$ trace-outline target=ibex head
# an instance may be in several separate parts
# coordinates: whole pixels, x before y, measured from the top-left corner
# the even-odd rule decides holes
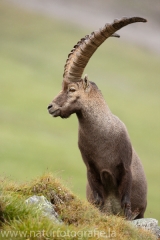
[[[138,17],[133,17],[131,18],[123,18],[119,20],[115,19],[113,23],[107,24],[102,28],[97,31],[91,33],[91,34],[86,36],[79,41],[74,47],[71,51],[65,64],[63,78],[62,89],[58,95],[53,99],[52,103],[48,106],[48,110],[51,115],[55,117],[59,116],[63,118],[68,118],[71,114],[80,112],[82,107],[86,101],[89,96],[94,96],[95,90],[97,88],[96,85],[88,80],[86,75],[83,79],[82,76],[83,72],[89,60],[98,47],[109,37],[113,36],[114,37],[119,37],[119,35],[114,32],[129,24],[137,22],[146,22],[146,19]]]

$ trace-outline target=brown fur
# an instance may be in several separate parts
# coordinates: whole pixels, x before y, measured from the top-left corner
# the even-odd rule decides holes
[[[55,117],[59,116],[63,118],[68,118],[71,114],[76,113],[79,123],[79,129],[78,144],[82,157],[87,169],[87,176],[88,180],[87,187],[87,199],[98,206],[102,211],[107,213],[118,214],[124,210],[124,213],[127,219],[143,218],[147,203],[147,185],[145,176],[142,165],[131,144],[129,136],[126,128],[119,118],[112,114],[103,97],[100,91],[95,84],[85,78],[77,82],[71,82],[63,81],[62,91],[57,96],[48,107],[50,113]]]

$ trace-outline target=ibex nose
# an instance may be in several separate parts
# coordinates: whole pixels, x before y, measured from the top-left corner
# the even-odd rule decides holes
[[[48,107],[48,111],[51,107],[52,109],[52,105],[51,103]]]

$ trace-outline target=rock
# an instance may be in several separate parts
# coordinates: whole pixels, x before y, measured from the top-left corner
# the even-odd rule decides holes
[[[53,205],[43,196],[39,196],[33,195],[35,196],[30,197],[24,201],[29,205],[31,205],[36,206],[37,210],[40,210],[42,212],[43,216],[47,217],[52,221],[53,221],[58,224],[62,224],[62,221],[60,220],[59,219],[58,213],[55,210]]]
[[[158,225],[158,220],[151,218],[142,218],[140,219],[139,219],[131,221],[131,223],[137,227],[139,227],[150,231],[155,235],[156,235],[157,238],[160,238],[160,227]]]

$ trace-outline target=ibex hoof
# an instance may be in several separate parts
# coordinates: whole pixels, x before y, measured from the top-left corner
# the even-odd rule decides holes
[[[127,220],[131,220],[132,218],[131,203],[128,201],[122,201],[122,209],[124,210],[124,214]]]
[[[100,197],[98,193],[96,193],[94,200],[95,198],[94,203],[94,204],[99,207],[101,207],[104,203],[103,199]]]

